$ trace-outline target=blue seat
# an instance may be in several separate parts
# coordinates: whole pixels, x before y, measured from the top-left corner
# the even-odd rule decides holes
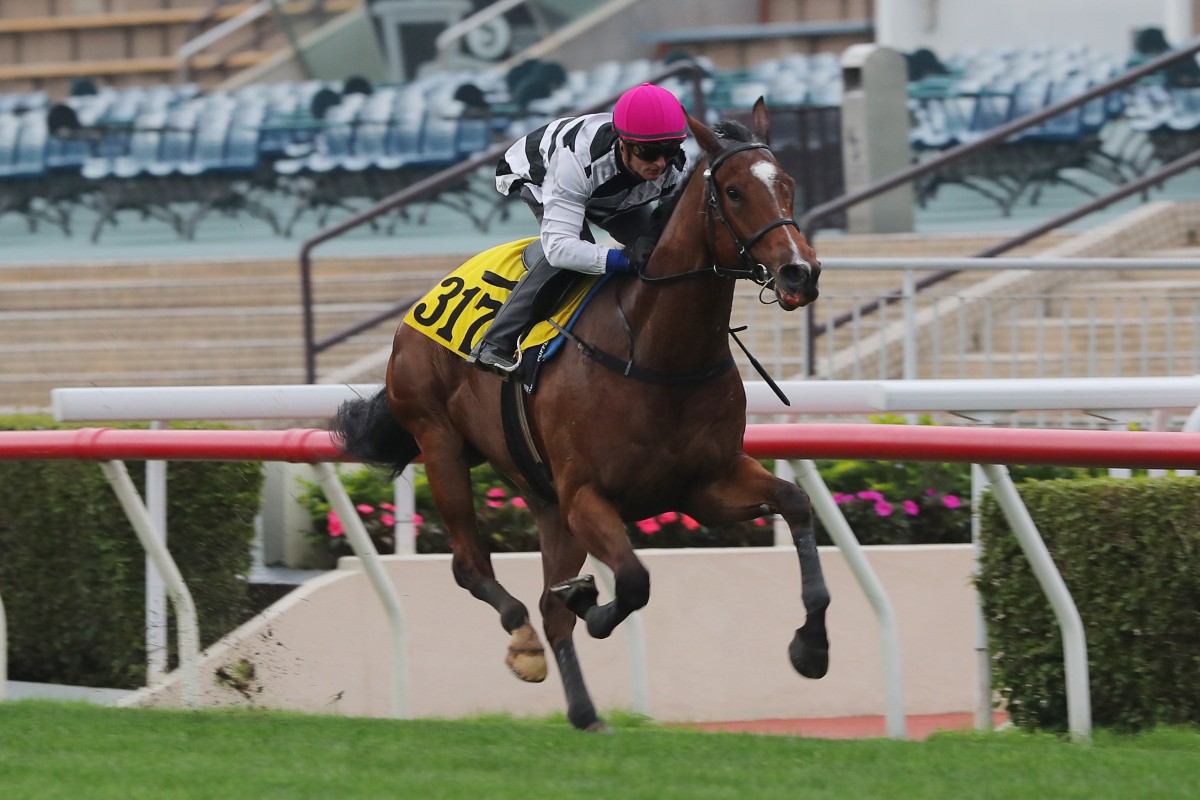
[[[175,108],[168,112],[158,154],[158,160],[148,166],[149,173],[155,176],[164,177],[181,172],[182,165],[191,161],[196,134],[197,121],[200,114],[200,104],[189,102]]]
[[[198,120],[198,125],[191,157],[179,165],[178,171],[183,175],[194,176],[220,169],[225,162],[226,147],[232,122],[232,110],[222,108],[214,113],[202,114]]]
[[[111,171],[112,175],[119,178],[131,178],[150,173],[150,166],[160,160],[160,155],[167,118],[167,112],[158,110],[142,113],[135,122],[133,131],[130,136],[130,144],[128,153],[113,160]]]

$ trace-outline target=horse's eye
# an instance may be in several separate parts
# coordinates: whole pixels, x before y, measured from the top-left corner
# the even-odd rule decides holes
[[[741,196],[737,189],[733,187],[729,187],[725,190],[727,195],[732,201],[737,201],[741,199]]]

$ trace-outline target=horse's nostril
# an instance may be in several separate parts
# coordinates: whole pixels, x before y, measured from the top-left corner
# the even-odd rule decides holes
[[[809,287],[810,283],[815,283],[812,279],[812,275],[807,265],[794,263],[782,266],[778,272],[780,283],[786,288],[794,292],[799,292]]]

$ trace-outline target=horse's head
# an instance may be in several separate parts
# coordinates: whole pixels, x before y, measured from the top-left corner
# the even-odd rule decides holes
[[[807,305],[817,299],[820,262],[793,219],[794,181],[782,168],[769,149],[769,113],[761,96],[753,107],[754,136],[724,138],[689,115],[688,123],[709,164],[705,172],[706,209],[709,219],[709,244],[718,265],[737,263],[750,272],[753,279],[772,288],[782,309],[790,310]]]

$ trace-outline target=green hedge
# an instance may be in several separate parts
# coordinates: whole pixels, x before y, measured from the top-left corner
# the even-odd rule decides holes
[[[144,550],[97,464],[86,462],[62,461],[0,462],[0,595],[7,610],[10,679],[134,689],[145,682]],[[245,620],[248,608],[245,575],[249,570],[254,517],[258,507],[262,476],[259,463],[171,462],[168,471],[168,544],[196,602],[203,646],[210,644]],[[9,417],[0,421],[2,430],[59,427],[42,420]],[[144,462],[127,462],[128,471],[141,492],[144,482]]]
[[[1024,483],[1018,488],[1078,607],[1086,632],[1094,725],[1136,731],[1159,724],[1200,723],[1200,480],[1192,478],[1101,479]],[[1066,730],[1067,712],[1061,636],[1052,611],[993,497],[988,496],[981,509],[984,555],[979,585],[993,658],[993,684],[1004,698],[1013,723],[1027,729]]]

